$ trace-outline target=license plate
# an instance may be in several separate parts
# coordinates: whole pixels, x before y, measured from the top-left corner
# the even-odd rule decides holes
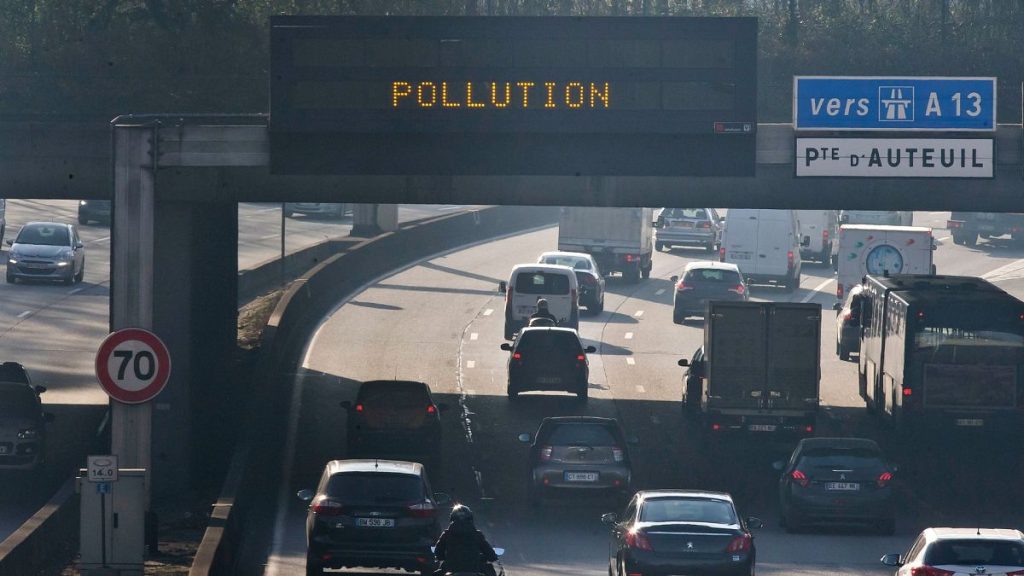
[[[753,424],[748,426],[748,430],[755,432],[772,432],[776,431],[776,425],[766,424]]]
[[[671,224],[670,225],[670,226],[678,228],[684,228],[691,229],[695,226],[692,222],[688,222],[682,221],[684,222],[679,222]]]
[[[6,454],[8,453],[8,449],[7,446],[1,445],[0,446],[0,454]]]
[[[974,427],[984,427],[984,419],[976,419],[958,418],[955,423],[957,426]]]
[[[599,474],[595,472],[566,472],[564,476],[567,482],[597,482],[599,478]]]
[[[538,377],[536,381],[539,384],[560,384],[562,380],[560,377]]]
[[[386,528],[392,528],[396,525],[394,519],[384,518],[356,518],[356,526],[361,527]]]
[[[745,252],[736,251],[729,253],[727,252],[729,256],[733,259],[740,260],[747,260],[751,259],[752,253],[750,252]]]
[[[51,267],[51,265],[47,264],[41,264],[30,263],[22,265],[26,268],[31,269],[45,269]]]
[[[827,482],[826,485],[826,489],[830,491],[860,491],[860,483],[840,482]]]

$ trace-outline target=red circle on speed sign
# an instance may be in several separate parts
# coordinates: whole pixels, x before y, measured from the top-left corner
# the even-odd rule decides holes
[[[97,353],[95,364],[95,371],[101,385],[110,397],[122,403],[131,404],[143,403],[153,399],[161,392],[168,381],[171,369],[171,363],[168,349],[159,337],[147,330],[135,328],[127,328],[111,333],[102,343]]]

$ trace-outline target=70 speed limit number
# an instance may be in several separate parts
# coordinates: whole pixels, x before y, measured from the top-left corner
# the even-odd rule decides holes
[[[171,369],[170,355],[166,346],[158,336],[144,329],[128,328],[111,333],[100,346],[95,361],[95,371],[101,385],[112,399],[128,404],[136,404],[150,401],[160,393],[168,381]]]

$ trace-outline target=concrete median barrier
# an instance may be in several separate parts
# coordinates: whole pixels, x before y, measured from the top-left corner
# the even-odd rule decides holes
[[[344,251],[328,258],[291,283],[270,317],[262,335],[260,356],[252,389],[246,433],[236,451],[209,525],[190,572],[191,576],[200,576],[237,573],[240,558],[245,555],[245,539],[267,529],[249,521],[256,506],[268,504],[258,494],[277,494],[283,459],[282,439],[286,436],[286,414],[290,396],[291,375],[297,368],[298,353],[318,323],[339,301],[373,280],[416,260],[463,246],[557,222],[558,209],[548,207],[493,207],[430,218],[404,224],[397,230],[345,247]],[[247,545],[259,550],[259,543]]]
[[[75,480],[71,477],[49,501],[16,531],[0,544],[0,576],[22,576],[40,574],[59,574],[69,558],[73,558],[77,550],[79,523],[79,498],[74,489]]]

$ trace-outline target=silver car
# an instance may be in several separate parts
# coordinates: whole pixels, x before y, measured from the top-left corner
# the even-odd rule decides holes
[[[712,208],[665,208],[656,216],[655,227],[655,241],[657,250],[670,249],[674,246],[683,245],[694,245],[704,247],[706,251],[711,252],[720,244],[721,239],[723,218]]]
[[[37,280],[57,280],[69,284],[81,282],[85,271],[85,248],[74,225],[50,222],[31,222],[22,227],[15,239],[6,241],[11,247],[8,253],[6,279],[8,283],[15,283],[18,279]]]

